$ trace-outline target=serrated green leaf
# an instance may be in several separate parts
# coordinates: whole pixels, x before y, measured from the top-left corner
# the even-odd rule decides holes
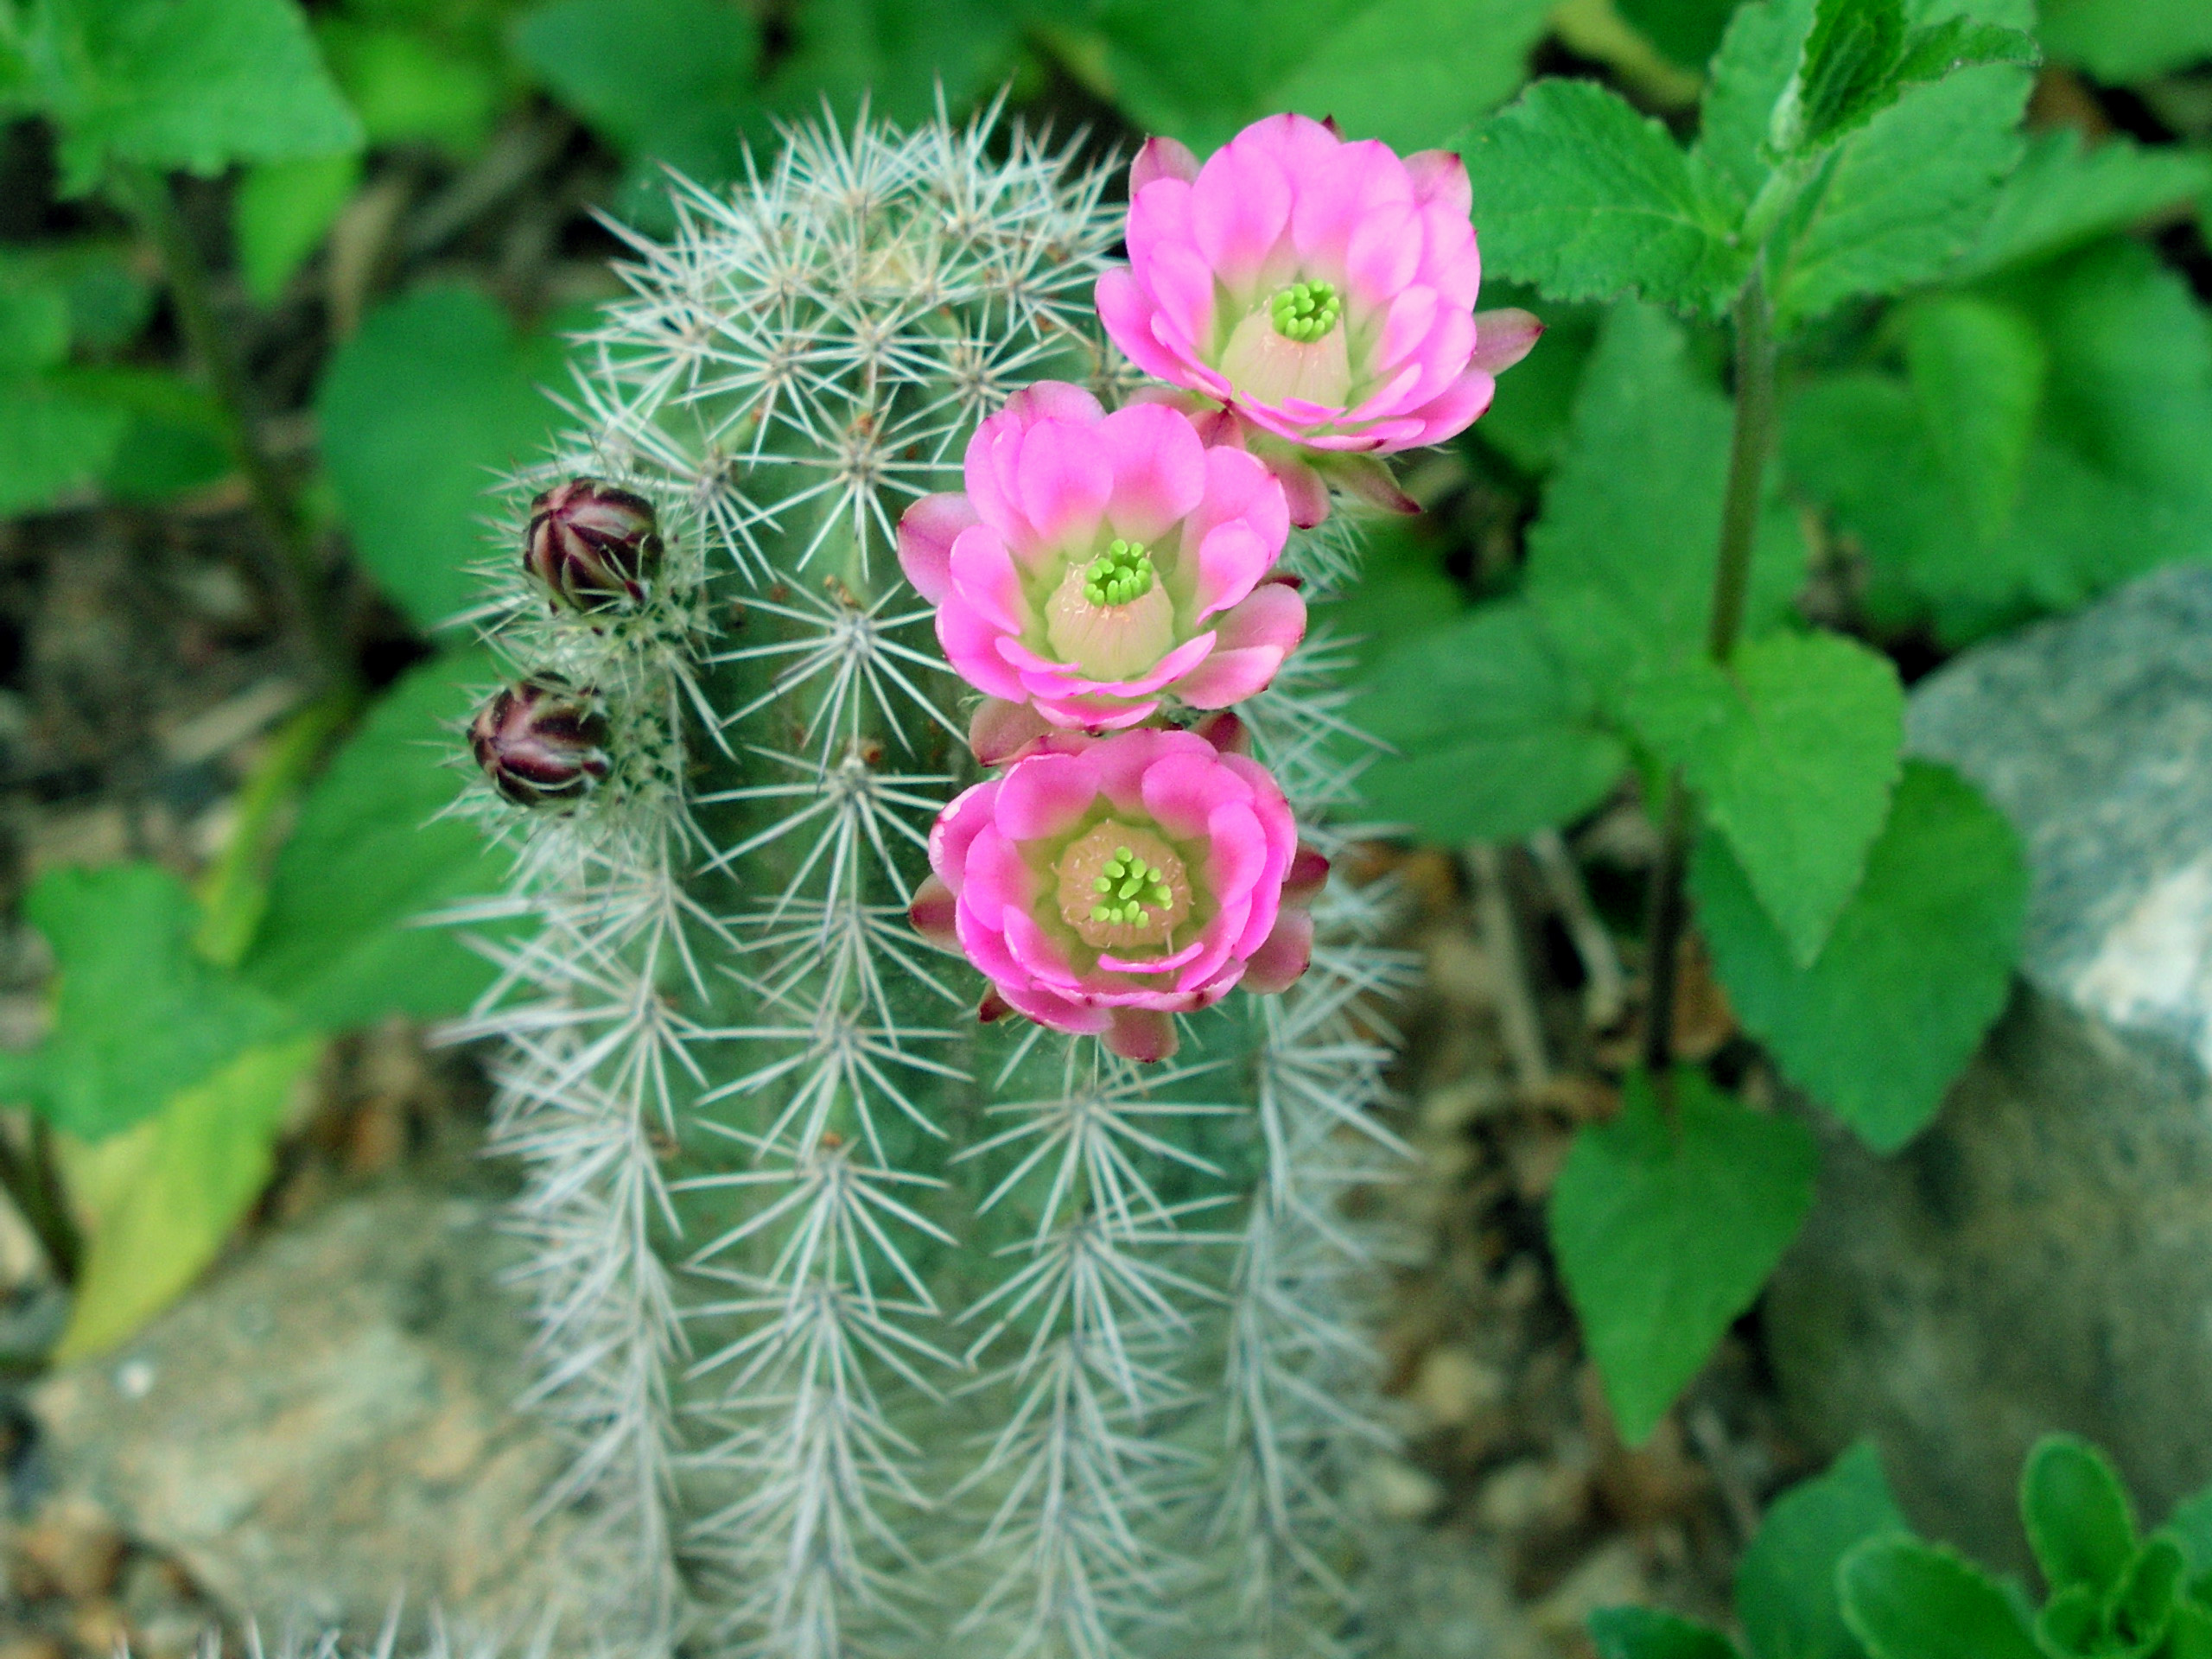
[[[1802,967],[1753,893],[1736,860],[1717,834],[1700,838],[1691,873],[1700,924],[1732,1006],[1746,1030],[1766,1045],[1791,1080],[1838,1115],[1878,1152],[1895,1152],[1923,1127],[2008,997],[2024,914],[2027,874],[2017,836],[2005,819],[1955,773],[1929,763],[1908,760],[1860,881],[1815,961]]]
[[[1719,1632],[1658,1609],[1634,1605],[1597,1609],[1589,1615],[1588,1630],[1599,1659],[1740,1659],[1733,1644]]]
[[[1967,69],[1935,84],[1910,89],[1833,151],[1778,228],[1770,254],[1770,287],[1780,327],[1819,316],[1847,298],[1896,293],[1938,275],[1978,238],[1994,207],[1999,184],[2017,163],[2022,146],[2017,126],[2031,81],[2026,71],[2005,65]]]
[[[1736,9],[1711,67],[1709,89],[1700,110],[1700,134],[1693,152],[1717,175],[1727,180],[1740,200],[1747,203],[1759,196],[1773,171],[1767,152],[1774,111],[1798,69],[1815,14],[1815,0],[1746,0]]]
[[[1548,8],[1543,0],[1193,0],[1171,8],[1149,0],[1109,0],[1098,22],[1110,48],[1106,65],[1122,106],[1146,129],[1172,134],[1205,151],[1225,141],[1250,121],[1283,109],[1320,118],[1333,115],[1350,137],[1380,138],[1403,152],[1440,144],[1519,86]]]
[[[204,1081],[173,1094],[155,1117],[130,1133],[143,1142],[130,1170],[100,1205],[66,1327],[54,1352],[55,1363],[67,1364],[115,1347],[186,1289],[212,1262],[264,1190],[274,1168],[274,1144],[298,1082],[321,1052],[321,1039],[309,1036],[249,1046]]]
[[[1616,10],[1670,60],[1687,68],[1702,69],[1717,50],[1735,7],[1735,0],[1616,0]]]
[[[2212,156],[2177,147],[2146,148],[2117,134],[2085,150],[2080,131],[2069,127],[2032,136],[2018,168],[2006,179],[1976,242],[1945,275],[1952,282],[1962,282],[2071,250],[2183,203],[2212,186]]]
[[[1751,251],[1737,238],[1742,207],[1698,155],[1683,151],[1659,123],[1641,115],[1611,91],[1586,80],[1545,79],[1471,133],[1462,149],[1470,175],[1486,269],[1532,284],[1555,299],[1611,299],[1632,294],[1689,314],[1716,315],[1726,306],[1750,269]]]
[[[2038,1566],[2053,1593],[2080,1586],[2103,1598],[2117,1592],[2136,1549],[2138,1535],[2132,1503],[2110,1460],[2087,1442],[2069,1435],[2048,1435],[2034,1446],[2022,1470],[2020,1504],[2023,1523]]]
[[[90,1141],[112,1135],[154,1114],[177,1090],[197,1084],[250,1045],[274,1038],[286,1023],[277,1005],[195,957],[189,944],[197,917],[190,896],[173,876],[150,863],[89,868],[66,867],[43,875],[25,899],[25,916],[46,936],[57,960],[58,985],[52,1030],[32,1058],[28,1082],[32,1106],[56,1127]]]
[[[544,451],[560,416],[541,389],[560,372],[557,342],[518,337],[497,306],[471,288],[440,285],[419,289],[376,309],[334,356],[317,394],[323,459],[358,556],[419,626],[433,629],[481,597],[470,565],[485,555],[481,519],[499,475]]]
[[[1844,1623],[1837,1590],[1837,1566],[1846,1554],[1863,1540],[1910,1530],[1886,1482],[1878,1453],[1864,1441],[1838,1458],[1824,1474],[1792,1487],[1771,1505],[1738,1564],[1736,1579],[1737,1611],[1755,1659],[1863,1659],[1863,1650]]]
[[[1818,0],[1797,70],[1777,105],[1770,140],[1776,149],[1786,151],[1821,147],[1859,125],[1896,95],[1898,70],[1905,53],[1906,27],[1903,0]]]
[[[1892,1536],[1868,1540],[1847,1554],[1837,1573],[1846,1621],[1872,1659],[2044,1659],[2038,1648],[2000,1587],[1952,1551],[1909,1538]]]
[[[1570,442],[1547,487],[1541,516],[1530,532],[1527,592],[1560,652],[1611,708],[1639,680],[1701,655],[1705,645],[1732,422],[1732,408],[1709,375],[1692,365],[1683,330],[1649,308],[1624,306],[1607,316],[1577,397]],[[1803,550],[1794,518],[1770,502],[1755,554],[1747,623],[1755,633],[1782,619],[1802,582]]]
[[[728,0],[555,0],[521,16],[512,32],[516,52],[556,95],[615,145],[639,161],[664,162],[704,183],[734,176],[741,161],[746,130],[761,124],[761,108],[755,89],[760,30],[748,14]]]
[[[232,162],[275,161],[353,148],[361,141],[359,126],[330,81],[294,0],[28,0],[20,37],[30,101],[51,116],[60,130],[63,189],[79,194],[95,185],[110,160],[213,175]]]
[[[419,925],[426,916],[463,899],[498,891],[508,865],[473,823],[437,816],[452,804],[465,779],[451,764],[462,751],[458,728],[497,671],[483,652],[473,652],[435,659],[412,671],[378,702],[309,792],[276,863],[261,926],[240,969],[243,979],[283,1000],[302,1020],[333,1031],[400,1014],[432,1020],[461,1013],[490,981],[493,969],[449,929]]]
[[[1628,763],[1620,741],[1598,723],[1590,695],[1552,649],[1535,613],[1522,601],[1505,601],[1485,606],[1444,628],[1425,633],[1385,656],[1370,674],[1351,719],[1393,751],[1378,759],[1360,781],[1365,805],[1379,820],[1408,824],[1426,840],[1446,843],[1514,839],[1573,821],[1602,800]]]
[[[272,302],[322,239],[359,183],[363,162],[358,152],[339,153],[264,164],[251,170],[239,184],[233,204],[233,226],[240,270],[249,292],[262,303]]]
[[[1725,671],[1701,660],[1637,685],[1624,702],[1624,712],[1637,733],[1696,791],[1707,819],[1722,836],[1798,966],[1813,964],[1859,881],[1868,853],[1885,822],[1900,766],[1904,699],[1895,671],[1887,659],[1840,635],[1777,633],[1753,640],[1738,651]]]
[[[1906,308],[1901,324],[1909,381],[1920,408],[1923,425],[1954,497],[1965,504],[1976,541],[1986,545],[2004,534],[2012,517],[2039,412],[2048,365],[2047,353],[2032,321],[2016,308],[1973,296],[1944,294]]]
[[[2055,59],[2084,67],[2100,80],[2117,86],[2185,68],[2212,54],[2212,10],[2201,0],[2044,0],[2042,33],[2044,45]]]
[[[1616,1120],[1580,1131],[1551,1195],[1548,1224],[1553,1247],[1623,1438],[1633,1446],[1644,1440],[1732,1322],[1750,1306],[1802,1222],[1810,1205],[1816,1156],[1810,1135],[1795,1122],[1757,1113],[1714,1089],[1700,1072],[1683,1069],[1674,1076],[1672,1122],[1645,1076],[1631,1074]]]

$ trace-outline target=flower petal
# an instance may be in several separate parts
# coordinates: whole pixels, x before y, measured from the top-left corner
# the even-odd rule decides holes
[[[1158,404],[1139,404],[1120,410],[1097,424],[1090,435],[1109,463],[1114,480],[1106,514],[1116,533],[1145,543],[1158,543],[1169,529],[1196,509],[1204,497],[1208,477],[1205,448],[1191,422],[1179,412]]]
[[[1002,767],[1017,758],[1049,728],[1045,720],[1028,703],[988,696],[979,704],[971,720],[969,734],[970,747],[979,763],[988,767]]]
[[[1434,204],[1465,219],[1472,208],[1471,186],[1465,163],[1458,154],[1443,149],[1416,152],[1403,158],[1402,163],[1413,186],[1415,200],[1425,205]]]
[[[908,507],[899,521],[897,534],[899,559],[907,579],[924,597],[932,603],[941,603],[950,588],[949,567],[952,543],[961,532],[980,523],[976,512],[963,493],[942,493],[922,497]]]
[[[1010,634],[1019,634],[1027,624],[1028,608],[1019,573],[1002,540],[988,527],[978,524],[961,533],[953,544],[950,563],[953,591],[944,598],[944,604],[965,606],[994,627]]]
[[[1177,384],[1190,384],[1189,367],[1155,337],[1153,324],[1156,308],[1128,268],[1117,267],[1103,272],[1096,286],[1095,302],[1102,324],[1116,347],[1143,372]]]
[[[1157,136],[1146,140],[1131,164],[1128,186],[1132,200],[1147,185],[1158,179],[1171,178],[1188,182],[1196,179],[1199,170],[1198,160],[1189,148],[1173,138]]]
[[[1524,359],[1544,332],[1546,325],[1532,313],[1514,307],[1474,314],[1476,340],[1469,366],[1496,377]]]
[[[1191,222],[1193,239],[1214,276],[1233,294],[1248,294],[1264,283],[1277,245],[1287,230],[1293,198],[1292,188],[1281,161],[1259,145],[1241,146],[1234,142],[1207,161],[1192,188]]]
[[[1268,935],[1247,960],[1243,984],[1245,989],[1259,994],[1274,994],[1287,990],[1311,965],[1314,932],[1312,913],[1303,907],[1287,907],[1280,912]]]
[[[1012,768],[1003,779],[994,808],[994,820],[1000,832],[1016,842],[1039,840],[1068,833],[1088,810],[1100,791],[1099,767],[1086,754],[1036,754]]]
[[[1172,1015],[1153,1010],[1124,1007],[1114,1009],[1103,1039],[1108,1048],[1122,1058],[1141,1063],[1159,1063],[1171,1058],[1178,1047],[1177,1033]]]

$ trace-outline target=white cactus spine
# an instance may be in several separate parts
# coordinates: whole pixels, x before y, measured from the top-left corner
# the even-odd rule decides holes
[[[1371,1116],[1385,1057],[1363,1003],[1391,978],[1354,893],[1329,899],[1315,967],[1287,999],[1198,1015],[1184,1064],[1143,1069],[1057,1034],[976,1027],[969,970],[926,950],[904,922],[931,817],[974,769],[960,741],[961,696],[889,552],[906,502],[956,484],[968,433],[1018,385],[1048,374],[1126,391],[1128,371],[1098,342],[1090,289],[1120,230],[1099,173],[987,118],[964,129],[798,130],[772,168],[722,194],[683,187],[673,241],[637,244],[632,294],[585,342],[569,442],[515,491],[588,474],[655,504],[669,551],[645,601],[586,615],[552,611],[506,560],[481,620],[516,669],[594,690],[610,723],[610,775],[569,813],[487,808],[519,845],[512,898],[478,915],[531,920],[473,1031],[506,1039],[499,1138],[525,1161],[544,1403],[578,1439],[573,1481],[638,1556],[608,1614],[649,1649],[689,1632],[711,1653],[806,1659],[972,1650],[1014,1658],[1333,1652],[1355,1552],[1332,1529],[1341,1446],[1374,1430],[1359,1405],[1368,1348],[1356,1325],[1366,1252],[1338,1200],[1391,1146]],[[1347,777],[1328,652],[1312,648],[1249,715],[1266,760],[1312,821],[1341,802]],[[1345,569],[1342,546],[1314,542],[1313,575]]]

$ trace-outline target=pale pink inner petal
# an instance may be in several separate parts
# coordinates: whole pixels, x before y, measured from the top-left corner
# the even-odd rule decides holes
[[[950,587],[949,566],[952,543],[963,531],[980,523],[976,511],[963,493],[944,493],[922,497],[907,508],[898,524],[898,549],[901,567],[910,582],[931,603],[941,602]]]
[[[1240,780],[1235,795],[1216,789],[1205,827],[1208,845],[1205,872],[1207,885],[1224,906],[1253,893],[1268,865],[1266,836]]]
[[[1028,429],[1017,467],[1018,502],[1041,540],[1055,543],[1089,538],[1096,530],[1112,486],[1112,472],[1091,436],[1092,428],[1065,420],[1046,420]]]
[[[1190,367],[1156,337],[1154,327],[1154,307],[1128,268],[1116,267],[1101,274],[1095,292],[1095,303],[1103,327],[1116,346],[1139,368],[1162,379],[1186,385],[1190,378]]]
[[[1002,540],[987,526],[978,525],[963,532],[954,543],[950,565],[954,591],[944,602],[967,605],[993,626],[1009,632],[1020,632],[1027,623],[1027,609],[1019,574]]]
[[[957,671],[972,685],[987,695],[1019,701],[1027,695],[1018,675],[1003,660],[997,647],[1004,634],[974,611],[956,599],[938,609],[935,626],[940,646]]]
[[[1196,245],[1216,276],[1233,293],[1248,292],[1264,281],[1277,245],[1287,232],[1293,198],[1291,184],[1280,161],[1257,148],[1231,144],[1206,162],[1192,189],[1191,226]]]
[[[1062,946],[1041,928],[1033,916],[1025,911],[1009,908],[1004,917],[1004,928],[1009,949],[1015,961],[1031,975],[1058,989],[1072,990],[1081,986],[1081,978]]]
[[[1402,164],[1412,184],[1416,199],[1426,205],[1433,204],[1465,219],[1471,213],[1472,203],[1471,181],[1462,157],[1449,150],[1433,149],[1413,153],[1404,157]]]
[[[1182,753],[1164,755],[1146,770],[1142,785],[1145,809],[1169,836],[1187,841],[1208,835],[1211,818],[1217,809],[1231,804],[1243,805],[1249,798],[1249,787],[1221,766],[1218,753],[1198,739],[1203,753]]]
[[[1389,203],[1363,214],[1355,227],[1345,251],[1345,283],[1356,308],[1378,311],[1412,279],[1418,269],[1422,247],[1415,209],[1408,203]]]
[[[929,839],[929,857],[932,871],[957,892],[965,884],[964,868],[968,851],[976,835],[991,823],[993,806],[1001,782],[995,779],[976,785],[962,793],[942,813],[931,829]]]
[[[1217,288],[1215,273],[1196,250],[1181,245],[1169,245],[1158,251],[1147,264],[1146,279],[1155,306],[1153,335],[1176,353],[1210,360],[1217,329]]]
[[[1141,267],[1149,263],[1164,247],[1173,245],[1196,251],[1192,214],[1192,187],[1189,181],[1163,179],[1132,194],[1125,236],[1132,264]]]
[[[1206,618],[1243,600],[1271,569],[1280,550],[1280,543],[1272,548],[1263,543],[1247,521],[1237,519],[1219,524],[1198,544],[1197,581],[1193,602],[1197,615]]]
[[[1171,178],[1188,181],[1196,178],[1200,164],[1187,146],[1171,137],[1153,137],[1143,144],[1131,164],[1128,188],[1133,198],[1148,184],[1158,179]]]

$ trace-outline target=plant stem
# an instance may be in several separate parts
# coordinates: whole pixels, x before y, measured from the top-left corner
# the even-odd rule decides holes
[[[118,189],[156,248],[170,290],[181,330],[215,402],[226,445],[246,481],[256,514],[281,555],[287,604],[314,652],[313,672],[317,681],[349,687],[358,677],[339,615],[330,600],[312,537],[284,480],[255,432],[248,410],[244,378],[226,340],[213,305],[207,270],[180,214],[168,178],[140,167],[118,172]]]
[[[67,1208],[53,1154],[50,1135],[42,1121],[33,1118],[29,1150],[19,1150],[5,1128],[0,1128],[0,1189],[4,1191],[41,1245],[56,1279],[66,1287],[75,1281],[81,1244]]]
[[[1770,306],[1756,268],[1735,305],[1735,402],[1730,457],[1707,632],[1707,653],[1716,664],[1726,665],[1738,643],[1745,610],[1762,500],[1763,474],[1774,429],[1776,363]],[[1645,1069],[1662,1089],[1673,1061],[1673,1023],[1678,982],[1678,957],[1688,912],[1682,887],[1692,818],[1685,785],[1678,771],[1669,777],[1662,818],[1661,854],[1654,871],[1647,914],[1648,996],[1643,1049]]]

